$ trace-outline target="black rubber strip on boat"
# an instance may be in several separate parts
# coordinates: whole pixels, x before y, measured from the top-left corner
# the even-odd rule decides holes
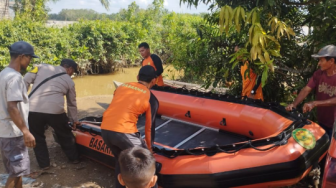
[[[303,127],[306,123],[301,120],[299,121],[295,121],[282,132],[277,136],[260,140],[250,140],[240,143],[227,145],[219,146],[218,145],[210,147],[205,148],[185,149],[181,149],[175,150],[156,145],[154,147],[154,151],[158,154],[170,158],[174,158],[183,155],[206,155],[211,156],[221,152],[230,153],[235,153],[242,149],[249,148],[253,148],[259,151],[258,147],[263,146],[269,146],[268,149],[263,148],[262,150],[267,150],[271,149],[276,146],[286,145],[288,140],[291,136],[291,133],[294,129]]]
[[[300,157],[295,160],[278,164],[267,165],[258,167],[237,170],[233,171],[211,174],[187,175],[165,175],[159,174],[158,177],[159,185],[165,188],[187,188],[196,187],[200,188],[213,187],[219,187],[223,188],[257,184],[260,183],[277,181],[291,179],[296,178],[302,175],[307,169],[313,165],[318,163],[319,157],[323,155],[327,150],[329,145],[328,139],[329,139],[327,134],[324,134],[317,142],[314,149],[305,151]],[[246,161],[247,163],[251,163],[251,161]]]

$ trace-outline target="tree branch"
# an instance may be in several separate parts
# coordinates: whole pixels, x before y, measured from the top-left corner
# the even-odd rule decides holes
[[[315,3],[318,3],[322,1],[323,0],[311,0],[307,2],[298,3],[294,2],[290,2],[289,0],[283,0],[283,4],[284,3],[288,5],[307,5]]]
[[[290,73],[299,74],[311,72],[313,71],[312,69],[308,67],[300,70],[295,70],[297,69],[290,68],[281,62],[277,61],[275,62],[277,63],[274,63],[279,65],[278,67],[275,67],[275,69],[276,69],[289,72]],[[279,67],[280,65],[281,66],[282,67]]]

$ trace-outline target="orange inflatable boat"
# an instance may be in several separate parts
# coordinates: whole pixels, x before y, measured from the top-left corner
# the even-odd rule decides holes
[[[179,188],[198,187],[234,187],[247,188],[280,187],[295,184],[308,174],[311,169],[324,157],[328,148],[329,140],[324,130],[317,124],[308,120],[297,114],[287,112],[280,105],[225,95],[199,92],[195,90],[178,89],[170,87],[157,87],[152,89],[152,93],[156,96],[160,104],[156,121],[156,133],[154,147],[155,157],[160,167],[158,171],[159,185],[165,188],[175,187]],[[100,127],[101,118],[93,117],[82,118],[82,126],[74,132],[79,149],[82,155],[93,159],[113,168],[114,160],[112,153],[104,143],[100,135]],[[139,117],[138,129],[143,136],[144,128],[144,117]]]

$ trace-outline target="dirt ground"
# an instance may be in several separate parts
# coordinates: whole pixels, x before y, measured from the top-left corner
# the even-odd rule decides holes
[[[31,175],[35,180],[35,182],[24,185],[25,188],[31,187],[48,188],[96,188],[101,187],[106,188],[113,187],[113,176],[114,172],[113,170],[95,162],[85,158],[82,159],[80,164],[75,164],[69,163],[65,155],[58,144],[53,139],[50,127],[46,132],[47,142],[52,166],[49,170],[43,171],[39,168],[34,154],[33,150],[29,148],[29,152],[31,163]],[[101,116],[107,106],[112,101],[112,96],[95,96],[79,98],[77,100],[78,104],[79,116],[81,118],[87,116]],[[306,188],[309,186],[304,182],[290,187],[293,188]],[[5,170],[2,164],[1,157],[0,158],[0,174],[6,174]]]

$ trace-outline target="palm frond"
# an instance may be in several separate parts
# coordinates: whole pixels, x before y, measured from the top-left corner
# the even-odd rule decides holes
[[[109,0],[100,0],[101,4],[107,9],[105,10],[109,10],[109,6],[110,4]]]

